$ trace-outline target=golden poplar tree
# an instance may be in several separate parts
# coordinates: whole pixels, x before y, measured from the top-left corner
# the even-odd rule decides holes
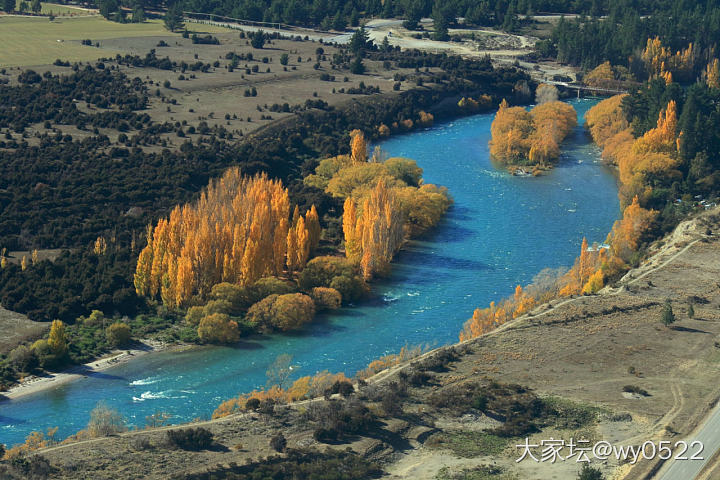
[[[345,242],[345,247],[346,257],[353,262],[358,263],[361,255],[361,246],[356,234],[357,218],[357,210],[355,201],[351,197],[347,197],[344,204],[343,215],[343,230]]]
[[[238,168],[229,169],[220,179],[211,183],[195,204],[175,207],[168,218],[160,219],[155,227],[148,227],[146,247],[139,254],[134,281],[137,293],[153,298],[159,294],[165,304],[172,306],[183,305],[196,294],[206,295],[214,285],[226,281],[246,286],[265,276],[282,274],[286,255],[290,206],[288,192],[279,181],[270,179],[265,175],[250,177],[242,176]]]
[[[102,236],[98,236],[94,244],[94,252],[97,256],[102,255],[106,252],[107,248],[107,243],[104,237]]]
[[[386,273],[392,258],[400,247],[404,239],[404,218],[395,191],[387,185],[382,177],[364,200],[361,213],[357,216],[355,203],[350,197],[346,198],[343,225],[346,247],[346,255],[351,261],[358,262],[365,277],[369,278],[378,273]],[[355,216],[355,226],[351,224]]]
[[[321,228],[317,211],[315,205],[312,205],[311,209],[306,214],[305,218],[306,226],[309,232],[310,250],[311,253],[315,251],[319,243],[321,234]]]
[[[720,88],[720,63],[717,58],[712,60],[712,62],[708,63],[705,74],[706,80],[707,85],[711,88],[716,89]]]
[[[360,130],[354,130],[350,132],[351,142],[351,160],[354,162],[366,162],[368,157],[367,148],[367,144],[363,132]]]
[[[61,357],[67,354],[68,347],[68,343],[65,331],[65,326],[63,322],[59,320],[53,320],[50,330],[48,340],[48,345],[50,349],[56,356]]]
[[[298,221],[297,225],[295,226],[296,238],[296,244],[297,246],[295,254],[296,255],[295,264],[297,270],[302,270],[307,262],[310,252],[310,234],[306,225],[305,218],[301,216]]]

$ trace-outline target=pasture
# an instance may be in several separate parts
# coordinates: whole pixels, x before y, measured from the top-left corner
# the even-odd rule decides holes
[[[171,33],[165,29],[161,20],[152,20],[136,24],[130,23],[122,24],[109,21],[97,16],[57,17],[52,21],[47,17],[0,16],[0,67],[30,66],[51,64],[57,59],[73,62],[78,61],[93,61],[102,57],[111,57],[118,53],[129,53],[129,49],[124,49],[121,42],[115,41],[112,48],[103,48],[103,40],[117,40],[125,38],[152,37],[181,37],[176,33]],[[203,25],[202,29],[209,33],[227,32],[227,29]],[[83,39],[90,39],[93,43],[100,42],[101,48],[80,44]]]

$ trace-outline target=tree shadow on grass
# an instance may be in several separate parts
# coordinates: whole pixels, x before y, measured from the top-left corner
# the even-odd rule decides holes
[[[672,326],[671,329],[677,331],[691,333],[697,333],[710,334],[710,332],[705,331],[688,327],[680,326],[675,325],[677,326]]]

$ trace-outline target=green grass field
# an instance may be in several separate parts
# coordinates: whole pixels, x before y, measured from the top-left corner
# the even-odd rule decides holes
[[[58,59],[70,61],[91,61],[103,57],[110,57],[123,51],[81,45],[79,41],[83,39],[90,39],[94,42],[112,39],[135,37],[178,35],[169,33],[164,27],[161,20],[153,20],[140,24],[121,24],[108,21],[99,16],[81,17],[59,17],[50,22],[48,17],[38,17],[0,16],[0,67],[38,65],[49,64]],[[222,33],[230,30],[202,25],[202,29],[210,33]]]
[[[41,2],[41,14],[46,15],[52,14],[56,16],[79,15],[83,15],[96,14],[96,11],[92,11],[79,7],[77,7],[52,3]],[[24,1],[30,6],[30,0],[16,0],[16,9],[19,11],[21,3]]]

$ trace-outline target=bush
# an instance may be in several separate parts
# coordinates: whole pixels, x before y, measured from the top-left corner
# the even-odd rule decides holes
[[[109,407],[103,402],[99,402],[90,414],[90,420],[87,427],[88,434],[93,438],[114,435],[123,432],[127,430],[124,417],[116,410]]]
[[[285,281],[275,277],[264,277],[255,282],[252,287],[252,293],[253,303],[264,298],[274,294],[281,295],[293,293],[297,292],[297,289],[294,284]]]
[[[220,299],[218,300],[211,300],[203,307],[203,311],[205,316],[212,315],[218,313],[230,315],[233,309],[231,304],[226,300]]]
[[[299,328],[303,325],[312,321],[315,314],[315,307],[314,303],[310,297],[306,295],[298,293],[293,294],[275,295],[271,295],[253,305],[248,311],[245,319],[252,325],[267,330],[277,330],[286,331]]]
[[[270,446],[277,452],[283,452],[287,445],[287,441],[282,433],[278,433],[278,434],[272,437],[270,441]]]
[[[309,261],[298,277],[298,284],[303,291],[311,291],[316,287],[328,287],[337,290],[341,295],[342,300],[346,302],[357,301],[366,295],[368,288],[356,266],[343,257],[321,256]]]
[[[8,356],[8,361],[13,368],[18,372],[23,372],[28,373],[38,366],[38,360],[33,350],[25,345],[20,345],[11,351]],[[1,454],[0,458],[2,458]]]
[[[152,446],[149,439],[145,436],[135,436],[130,440],[130,444],[131,448],[137,451],[150,450]]]
[[[313,433],[313,438],[317,441],[323,443],[332,443],[337,441],[339,436],[338,432],[333,428],[321,428],[316,429]]]
[[[330,390],[330,394],[339,394],[343,396],[343,397],[347,397],[353,394],[355,390],[351,382],[349,381],[343,381],[337,380],[333,385]]]
[[[673,311],[672,306],[670,299],[666,299],[663,308],[661,319],[662,323],[666,326],[668,326],[676,321],[676,318]]]
[[[185,319],[187,323],[193,326],[197,326],[205,315],[203,306],[193,306],[188,309],[186,314]]]
[[[126,323],[122,322],[116,322],[108,327],[106,330],[106,336],[109,343],[112,347],[117,347],[125,345],[130,342],[131,336],[131,332],[130,328]]]
[[[208,343],[215,343],[220,344],[233,343],[239,341],[239,332],[237,322],[231,320],[227,314],[219,313],[214,313],[203,317],[199,324],[197,332],[201,341]]]
[[[335,288],[321,287],[315,287],[312,289],[311,296],[319,310],[332,310],[340,308],[342,301],[342,295]]]
[[[213,434],[208,430],[201,427],[190,428],[179,430],[170,430],[166,433],[168,443],[172,446],[185,450],[197,451],[210,448],[213,443]]]
[[[578,475],[577,480],[603,480],[604,478],[601,471],[597,468],[591,466],[587,464],[584,464],[581,470]]]
[[[627,385],[622,388],[623,392],[637,394],[641,395],[646,397],[650,395],[648,391],[640,387],[633,385]]]

